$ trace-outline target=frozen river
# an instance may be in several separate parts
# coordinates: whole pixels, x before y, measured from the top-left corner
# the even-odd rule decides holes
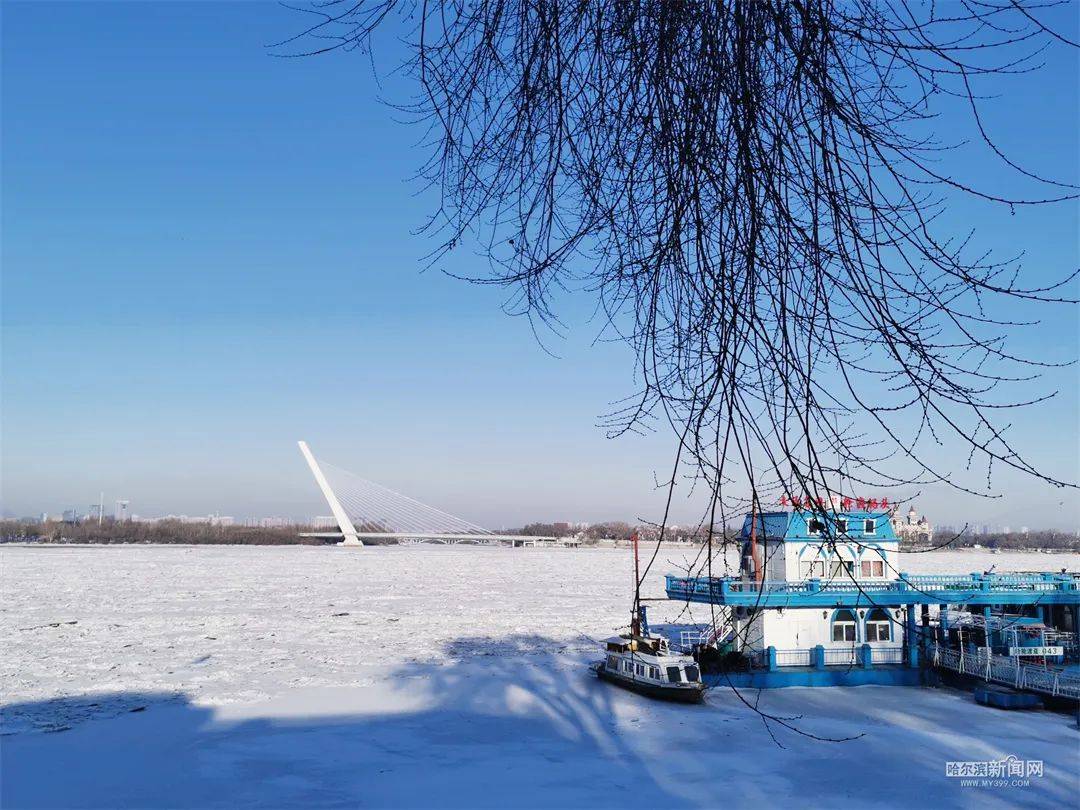
[[[3,805],[115,805],[120,790],[129,804],[198,806],[238,804],[504,805],[557,806],[605,805],[604,779],[633,783],[634,762],[648,774],[645,797],[685,805],[707,805],[726,789],[736,802],[799,795],[801,778],[823,779],[820,796],[852,806],[895,806],[883,785],[915,801],[923,789],[950,790],[945,805],[1036,804],[1065,799],[1077,789],[1078,736],[1062,714],[1012,715],[974,706],[967,695],[946,690],[885,689],[779,690],[761,695],[762,707],[821,737],[859,737],[849,742],[821,742],[794,735],[780,722],[764,723],[732,693],[713,689],[707,707],[675,707],[646,703],[588,679],[581,664],[595,653],[594,641],[626,627],[632,578],[630,553],[622,550],[499,549],[431,546],[367,548],[267,547],[0,547],[4,766]],[[1078,569],[1080,555],[937,552],[905,555],[903,567],[911,573]],[[1044,775],[1014,788],[964,788],[944,776],[944,762],[1010,756],[1046,760]],[[65,755],[76,758],[64,786],[33,781],[38,769]],[[678,570],[688,551],[662,552],[649,579],[653,596],[662,596],[662,574]],[[682,606],[657,602],[653,621],[676,618]],[[457,793],[483,773],[493,787],[481,794]],[[812,769],[838,756],[849,778]],[[121,773],[102,765],[105,750],[125,763]],[[719,767],[740,775],[733,784]]]

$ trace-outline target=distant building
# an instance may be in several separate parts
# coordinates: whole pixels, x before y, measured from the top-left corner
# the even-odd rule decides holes
[[[130,501],[118,499],[115,503],[114,519],[118,522],[126,521],[130,519],[130,513],[129,511]]]
[[[292,525],[292,521],[284,517],[269,517],[259,520],[259,526],[263,528],[283,528]]]
[[[62,514],[62,521],[66,523],[72,523],[70,524],[78,523],[80,516],[76,509],[67,509]]]
[[[920,516],[913,504],[906,515],[902,517],[895,511],[891,514],[890,519],[894,533],[902,542],[915,543],[922,545],[932,544],[933,539],[933,528],[925,516]]]

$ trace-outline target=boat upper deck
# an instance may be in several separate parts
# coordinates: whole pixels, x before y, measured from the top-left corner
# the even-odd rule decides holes
[[[810,579],[802,581],[765,581],[760,583],[740,577],[690,577],[671,575],[666,576],[667,597],[673,600],[757,608],[830,607],[854,607],[870,605],[896,607],[916,604],[1073,605],[1080,604],[1080,575],[1072,573],[931,575],[911,575],[902,572],[896,580],[863,580],[838,577],[831,580]]]

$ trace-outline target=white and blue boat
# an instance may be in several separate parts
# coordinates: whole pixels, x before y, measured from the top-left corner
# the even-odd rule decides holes
[[[603,660],[594,664],[593,668],[599,678],[634,692],[653,698],[685,703],[699,703],[704,700],[705,686],[701,679],[700,669],[693,657],[671,650],[665,638],[629,634],[610,638],[605,641],[606,655]]]

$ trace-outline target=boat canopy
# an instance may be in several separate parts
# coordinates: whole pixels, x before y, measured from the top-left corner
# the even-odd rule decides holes
[[[650,655],[656,655],[661,652],[664,639],[650,638],[639,636],[617,636],[606,639],[605,644],[609,652],[637,652]]]

